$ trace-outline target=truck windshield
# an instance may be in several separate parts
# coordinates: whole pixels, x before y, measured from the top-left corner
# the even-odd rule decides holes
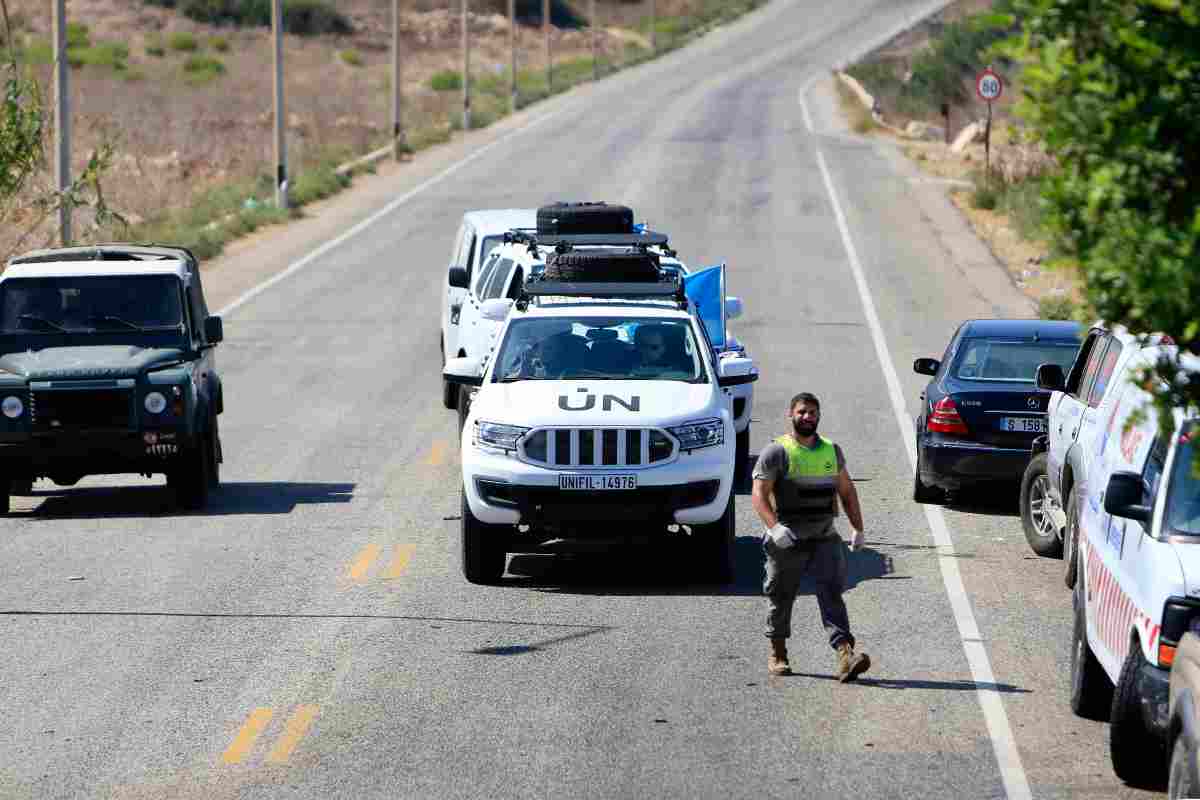
[[[0,283],[0,332],[7,334],[68,333],[103,331],[132,331],[173,329],[179,327],[183,320],[180,281],[173,275],[13,278]]]
[[[674,380],[695,383],[709,382],[703,360],[688,320],[620,317],[608,318],[593,317],[573,318],[560,317],[512,321],[498,355],[493,380],[500,382],[527,380],[590,379],[635,380]]]
[[[1175,457],[1168,493],[1166,514],[1168,527],[1172,532],[1189,535],[1200,535],[1200,464],[1197,460],[1196,444],[1200,437],[1200,425],[1191,424],[1185,430],[1180,439]]]
[[[952,374],[961,379],[984,381],[1023,382],[1034,383],[1037,366],[1045,363],[1058,364],[1066,372],[1070,369],[1080,346],[1078,342],[1019,341],[972,338],[964,341]]]

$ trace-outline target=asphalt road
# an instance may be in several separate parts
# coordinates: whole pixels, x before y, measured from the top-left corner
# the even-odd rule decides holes
[[[89,479],[69,489],[42,482],[0,526],[0,797],[740,797],[1151,797],[1120,785],[1109,767],[1106,726],[1073,718],[1066,702],[1070,605],[1060,562],[1036,558],[1025,545],[1012,500],[989,509],[930,511],[911,503],[912,471],[903,419],[913,416],[923,379],[907,369],[915,356],[938,356],[962,318],[1033,313],[944,197],[944,187],[922,179],[888,146],[848,134],[836,113],[827,71],[910,21],[929,2],[779,0],[690,48],[556,99],[377,177],[308,220],[239,245],[209,273],[210,306],[225,309],[224,485],[205,514],[179,514],[159,481]],[[455,416],[439,407],[438,294],[458,216],[469,208],[532,206],[558,197],[619,200],[668,232],[691,266],[729,262],[731,288],[748,310],[735,329],[761,364],[752,452],[783,431],[787,397],[807,389],[823,399],[823,432],[843,445],[865,507],[868,549],[852,557],[848,602],[856,634],[876,665],[857,685],[838,685],[812,598],[798,602],[790,678],[767,678],[757,525],[747,496],[738,497],[737,582],[724,590],[692,586],[674,554],[633,551],[581,563],[549,558],[517,558],[501,587],[469,586],[458,567],[459,468]],[[243,293],[291,263],[291,273],[259,292]]]

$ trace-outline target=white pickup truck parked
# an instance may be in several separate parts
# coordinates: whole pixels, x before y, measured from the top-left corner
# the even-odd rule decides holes
[[[559,552],[579,546],[593,548],[624,540],[631,534],[679,537],[679,545],[694,556],[702,576],[724,582],[732,576],[735,461],[734,390],[758,379],[754,362],[741,352],[718,352],[679,275],[659,273],[655,257],[634,246],[618,255],[599,247],[574,250],[562,239],[562,248],[547,257],[545,274],[527,278],[518,301],[489,300],[482,313],[503,323],[494,352],[482,358],[449,359],[444,374],[446,380],[476,389],[462,432],[462,569],[469,582],[495,582],[504,573],[508,552]],[[627,279],[640,251],[650,265],[644,279],[605,283],[605,271],[616,262]],[[594,264],[596,274],[571,281],[555,280],[557,259],[578,270]]]

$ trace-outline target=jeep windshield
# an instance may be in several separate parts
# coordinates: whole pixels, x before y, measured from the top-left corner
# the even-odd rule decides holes
[[[1167,495],[1166,524],[1172,533],[1194,536],[1200,536],[1200,463],[1197,459],[1197,445],[1200,440],[1200,423],[1191,423],[1185,428],[1178,444]]]
[[[530,380],[594,379],[625,380],[672,380],[693,383],[708,383],[707,371],[688,320],[623,317],[556,317],[512,321],[497,357],[493,380],[499,382]]]
[[[13,278],[0,283],[0,333],[12,335],[93,333],[98,331],[133,332],[182,330],[183,316],[180,281],[173,275],[121,276]]]

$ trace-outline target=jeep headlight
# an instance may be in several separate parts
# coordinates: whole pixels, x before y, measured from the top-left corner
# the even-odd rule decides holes
[[[0,405],[5,416],[11,419],[15,419],[21,416],[24,410],[23,403],[19,397],[15,396],[6,396]]]
[[[144,406],[147,411],[152,414],[160,414],[167,408],[167,401],[165,395],[157,391],[152,391],[145,396],[144,402]]]
[[[477,447],[490,448],[506,451],[516,451],[517,442],[531,429],[524,427],[481,421],[475,421],[473,442]]]
[[[681,450],[693,450],[722,444],[724,440],[724,422],[720,419],[706,419],[689,422],[679,426],[666,428],[679,440]]]

